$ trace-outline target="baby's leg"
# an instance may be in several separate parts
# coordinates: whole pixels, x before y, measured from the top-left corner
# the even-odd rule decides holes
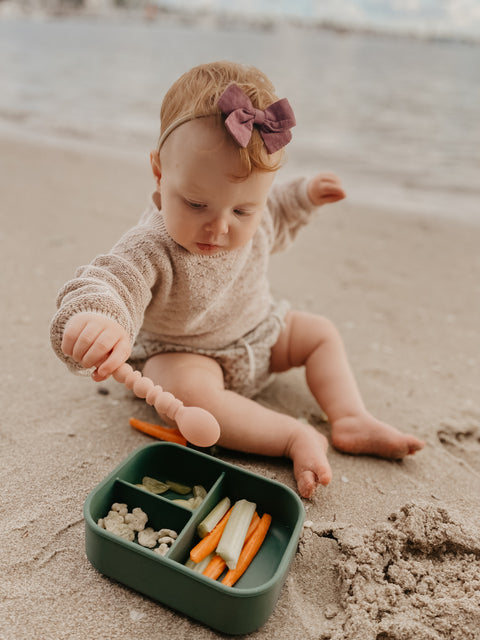
[[[332,443],[338,449],[344,452],[355,454],[367,454],[396,459],[402,458],[422,448],[425,444],[412,435],[402,433],[395,428],[378,420],[366,410],[347,360],[342,341],[336,329],[331,322],[322,317],[300,312],[291,312],[287,315],[285,328],[272,350],[271,367],[274,372],[284,371],[290,368],[305,365],[308,385],[319,404],[327,416],[332,428]]]
[[[211,412],[219,422],[221,429],[219,444],[226,448],[263,455],[279,457],[286,456],[292,460],[299,493],[306,498],[311,497],[318,484],[328,484],[331,478],[331,471],[326,455],[328,444],[326,438],[309,425],[304,424],[290,416],[276,412],[238,394],[224,388],[222,368],[213,359],[196,354],[169,353],[155,356],[148,360],[144,368],[144,374],[180,399],[188,406],[199,406]]]

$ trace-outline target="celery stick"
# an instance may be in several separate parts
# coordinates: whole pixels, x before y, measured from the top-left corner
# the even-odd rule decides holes
[[[226,513],[230,507],[231,502],[228,497],[224,497],[207,515],[199,524],[197,528],[197,532],[200,538],[204,538],[207,534],[211,532],[216,525]]]
[[[236,502],[233,508],[230,516],[216,550],[217,554],[221,556],[225,561],[229,569],[235,569],[239,556],[243,546],[248,529],[256,508],[256,503],[243,499]]]
[[[216,552],[213,552],[207,556],[200,562],[196,563],[189,558],[187,560],[184,565],[190,568],[197,573],[202,573],[214,556]]]

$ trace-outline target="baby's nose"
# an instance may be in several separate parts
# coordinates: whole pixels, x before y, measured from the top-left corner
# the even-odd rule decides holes
[[[222,235],[228,233],[229,226],[227,217],[223,215],[218,215],[213,218],[207,223],[207,229],[211,232],[217,235]]]

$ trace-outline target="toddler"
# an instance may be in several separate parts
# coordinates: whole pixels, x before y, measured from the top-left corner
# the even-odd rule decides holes
[[[125,234],[108,254],[97,256],[90,265],[81,267],[59,293],[51,329],[52,347],[71,369],[103,382],[127,359],[147,376],[187,404],[202,407],[213,414],[221,426],[220,446],[257,454],[291,457],[299,494],[309,499],[319,484],[327,485],[331,478],[326,438],[310,425],[256,403],[252,398],[268,383],[272,374],[304,365],[308,386],[329,420],[333,445],[342,452],[399,459],[420,449],[424,443],[374,418],[365,408],[350,369],[337,329],[326,318],[290,309],[286,302],[277,302],[270,296],[267,274],[269,254],[286,248],[319,206],[341,200],[345,196],[337,176],[326,173],[273,186],[274,178],[283,161],[285,145],[290,141],[295,118],[287,99],[278,100],[269,79],[256,68],[225,62],[197,66],[178,79],[166,94],[161,109],[161,133],[157,149],[150,154],[156,188],[138,224]]]

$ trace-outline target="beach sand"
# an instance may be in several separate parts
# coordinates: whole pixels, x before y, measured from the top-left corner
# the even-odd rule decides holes
[[[450,221],[356,208],[347,201],[324,209],[289,251],[273,258],[271,272],[274,295],[288,298],[293,306],[330,316],[341,329],[365,402],[377,416],[426,440],[426,449],[401,463],[329,452],[334,480],[306,502],[306,526],[279,601],[268,621],[252,638],[359,640],[480,639],[480,331],[480,228]],[[101,385],[110,393],[101,395],[95,382],[69,374],[50,349],[49,328],[57,291],[77,267],[108,248],[139,217],[152,185],[146,156],[144,165],[102,155],[4,139],[0,162],[2,286],[1,322],[3,371],[0,388],[1,403],[0,636],[2,640],[162,639],[215,638],[221,635],[99,574],[85,558],[82,507],[87,494],[134,449],[153,441],[127,425],[130,415],[154,421],[154,411],[111,380]],[[258,400],[281,410],[310,419],[325,435],[330,432],[307,389],[301,371],[292,371],[277,378]],[[219,450],[219,457],[295,488],[289,462]]]

